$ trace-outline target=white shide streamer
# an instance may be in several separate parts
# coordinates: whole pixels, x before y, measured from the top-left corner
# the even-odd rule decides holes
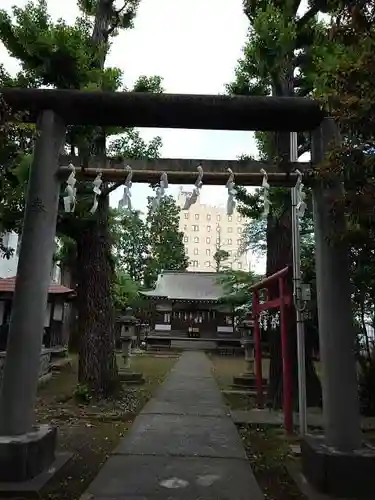
[[[128,173],[124,186],[124,189],[122,198],[119,202],[118,207],[120,208],[124,208],[130,211],[132,208],[131,196],[132,178],[133,174],[132,169],[128,164],[125,169]]]
[[[163,172],[161,175],[160,181],[159,185],[156,190],[156,195],[153,201],[153,205],[152,206],[155,211],[159,208],[162,197],[165,195],[166,190],[169,186],[167,173]]]
[[[270,186],[268,182],[268,177],[267,172],[263,169],[259,170],[263,176],[262,184],[264,201],[264,208],[263,213],[264,217],[267,217],[269,213],[270,209],[271,203],[269,199],[269,190]]]
[[[305,201],[306,199],[306,194],[304,191],[304,185],[302,182],[302,173],[298,170],[296,170],[297,175],[298,173],[298,178],[296,184],[296,208],[297,216],[301,218],[304,217],[305,211],[307,206]]]
[[[63,198],[64,204],[64,209],[66,213],[70,213],[74,212],[76,203],[76,194],[77,190],[75,187],[76,182],[75,171],[74,167],[71,163],[69,166],[72,170],[67,180],[66,192],[66,196]]]
[[[101,192],[102,178],[102,174],[100,171],[94,180],[93,183],[94,200],[92,208],[90,210],[91,214],[95,213],[98,207],[98,196],[100,196]]]
[[[197,168],[198,172],[198,176],[193,190],[189,197],[186,198],[183,210],[189,210],[192,205],[196,203],[200,194],[200,190],[201,190],[203,184],[202,180],[204,175],[203,168],[199,165]]]
[[[235,188],[234,175],[233,171],[229,168],[226,170],[230,173],[226,186],[228,192],[227,209],[227,215],[229,216],[233,215],[234,210],[236,205],[235,198],[236,192]]]

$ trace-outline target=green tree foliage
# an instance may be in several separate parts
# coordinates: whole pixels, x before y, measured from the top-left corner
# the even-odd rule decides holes
[[[127,275],[134,282],[140,285],[144,282],[144,275],[147,263],[149,251],[148,232],[148,228],[139,211],[120,210],[116,219],[116,233],[115,250],[116,254],[117,268]]]
[[[360,381],[360,393],[363,410],[368,413],[375,414],[375,367],[373,346],[369,337],[367,327],[374,325],[375,296],[374,282],[375,264],[375,219],[373,210],[375,197],[375,158],[374,154],[375,138],[374,130],[375,116],[373,103],[375,98],[373,82],[375,73],[375,13],[373,3],[369,1],[353,2],[339,0],[327,2],[332,19],[326,43],[315,52],[316,71],[314,75],[315,94],[339,123],[342,135],[342,145],[333,149],[317,173],[323,182],[329,182],[332,176],[341,174],[344,180],[345,191],[343,197],[332,201],[333,214],[339,205],[344,207],[348,221],[346,234],[332,234],[332,238],[347,238],[350,247],[351,273],[353,288],[353,303],[358,335],[358,359],[361,366]]]
[[[126,307],[130,306],[138,299],[139,295],[139,284],[132,279],[130,275],[120,271],[118,271],[115,278],[113,291],[114,297],[114,304],[117,311],[124,311]]]
[[[317,14],[326,10],[326,3],[319,0],[309,2],[308,10],[304,14],[300,14],[301,0],[268,0],[262,1],[244,0],[244,10],[250,22],[250,26],[242,57],[238,62],[235,73],[235,80],[227,86],[227,91],[232,94],[251,95],[306,96],[312,93],[313,85],[310,76],[314,60],[315,46],[324,42],[326,27],[317,21]],[[243,246],[267,245],[267,275],[271,275],[287,265],[292,265],[292,237],[291,198],[290,189],[272,188],[270,192],[271,210],[265,222],[261,221],[263,205],[262,193],[259,189],[253,194],[249,194],[243,189],[238,189],[239,211],[253,220],[259,221],[245,233],[247,239]],[[256,133],[256,137],[261,160],[278,163],[285,168],[284,160],[289,160],[290,152],[290,143],[289,134]],[[280,331],[275,331],[269,338],[271,355],[269,398],[270,404],[277,409],[282,406]],[[309,403],[313,405],[319,404],[321,397],[319,383],[311,359],[310,353],[307,354],[307,378]],[[303,134],[298,134],[298,151],[300,155],[309,149],[308,138]],[[295,315],[291,314],[289,338],[296,340]],[[297,376],[294,372],[294,395],[295,401],[297,396]],[[276,287],[270,290],[270,297],[276,296],[278,292]],[[295,352],[294,346],[290,347]]]
[[[79,4],[82,14],[72,26],[61,20],[54,23],[48,13],[46,0],[36,0],[22,8],[14,7],[11,13],[0,11],[0,38],[11,55],[20,62],[22,71],[17,80],[19,85],[38,87],[42,85],[63,88],[87,90],[120,90],[122,85],[121,71],[117,68],[105,68],[104,64],[110,46],[119,30],[131,28],[139,0],[126,0],[121,8],[117,8],[113,0],[80,0]],[[104,186],[103,194],[100,198],[97,212],[92,216],[88,214],[92,197],[92,188],[83,182],[78,187],[77,213],[68,215],[61,213],[58,219],[58,233],[75,241],[77,258],[78,301],[78,326],[80,335],[79,380],[99,396],[109,394],[117,385],[117,373],[113,349],[114,345],[113,327],[114,323],[114,311],[111,291],[114,274],[114,263],[111,252],[111,237],[108,195],[116,186]],[[67,149],[72,154],[77,152],[84,159],[94,154],[104,157],[107,136],[120,133],[119,129],[103,129],[96,127],[82,127],[76,126],[67,128]],[[160,91],[160,79],[156,77],[149,78],[142,76],[134,87],[141,91]],[[121,144],[116,143],[113,147],[121,150]],[[19,207],[24,203],[21,199]]]
[[[252,300],[252,296],[249,292],[249,287],[259,281],[261,277],[252,272],[247,272],[239,270],[228,270],[220,275],[219,282],[223,288],[223,295],[220,299],[221,302],[225,304],[231,305],[236,313],[238,320],[244,319],[251,314]]]
[[[222,268],[222,264],[228,259],[230,255],[228,251],[224,250],[225,249],[218,248],[215,252],[213,256],[216,266],[216,272],[220,272]]]
[[[177,205],[175,199],[171,196],[166,196],[162,198],[158,208],[154,209],[154,197],[149,197],[148,202],[148,208],[146,222],[148,234],[149,254],[144,275],[144,286],[149,289],[155,284],[158,274],[164,270],[174,270],[178,271],[185,270],[188,266],[188,259],[186,255],[183,240],[183,234],[179,229],[179,217],[180,209]]]

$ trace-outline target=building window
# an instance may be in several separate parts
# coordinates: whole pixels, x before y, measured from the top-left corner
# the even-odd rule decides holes
[[[196,260],[192,260],[191,263],[192,267],[198,267],[198,261]]]
[[[211,267],[211,265],[210,261],[206,261],[205,263],[205,267]]]
[[[211,250],[210,249],[206,249],[206,255],[209,256],[211,255]]]
[[[238,226],[237,231],[240,235],[242,233],[242,229],[243,228],[239,227]]]
[[[216,217],[217,221],[220,221],[221,219],[220,215],[216,215],[218,216]]]
[[[189,239],[186,235],[184,238],[184,242],[186,243],[190,240]]]
[[[206,243],[209,244],[210,244],[211,240],[211,238],[209,237],[206,238]]]
[[[194,241],[195,243],[199,243],[199,237],[194,237]]]
[[[237,239],[237,245],[241,245],[241,239]]]
[[[171,318],[171,314],[169,313],[164,313],[164,323],[168,323],[169,325]]]
[[[211,219],[211,214],[207,214],[206,218],[209,222]]]
[[[199,214],[195,214],[195,220],[199,220]]]
[[[187,212],[185,212],[184,217],[185,219],[189,219],[189,213]]]
[[[185,253],[188,254],[189,248],[188,250],[188,246],[185,246]]]
[[[198,253],[198,248],[194,248],[194,255],[198,255],[199,251]]]
[[[219,244],[220,244],[221,241],[219,236],[216,240],[216,243]]]
[[[227,244],[230,245],[232,244],[232,239],[229,238],[227,241]]]
[[[188,230],[188,226],[186,225],[184,225],[184,231],[187,231]]]
[[[192,228],[194,232],[200,231],[199,230],[199,226],[197,225],[193,225]]]
[[[221,231],[221,229],[219,225],[216,227],[216,231],[219,232]]]
[[[238,265],[238,269],[242,269],[242,265],[239,261]]]
[[[208,225],[207,227],[207,231],[210,232],[211,230],[211,226]]]
[[[228,233],[232,233],[233,232],[233,228],[232,227],[228,227]]]
[[[228,221],[231,222],[232,222],[232,216],[228,216]]]
[[[230,316],[226,316],[225,321],[227,325],[232,325],[233,323],[232,317]]]
[[[242,218],[241,215],[238,215],[237,220],[239,222],[241,222]]]

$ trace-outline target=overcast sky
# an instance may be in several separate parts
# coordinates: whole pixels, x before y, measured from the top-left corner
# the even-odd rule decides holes
[[[163,79],[163,85],[166,92],[172,93],[213,94],[224,93],[224,86],[233,79],[234,70],[244,44],[248,27],[248,22],[242,11],[242,0],[141,0],[134,29],[121,33],[115,41],[107,60],[107,66],[116,66],[124,71],[124,84],[129,88],[140,75],[160,75]],[[252,132],[244,132],[163,129],[142,129],[142,135],[146,140],[160,134],[163,141],[162,156],[167,158],[234,159],[244,153],[255,155],[256,150]],[[49,11],[54,19],[62,18],[73,23],[78,13],[75,0],[48,0]],[[226,190],[222,187],[205,186],[202,190],[202,201],[208,203],[226,203]],[[143,210],[148,196],[151,192],[147,185],[133,185],[132,193],[134,207]],[[4,62],[9,71],[14,72],[18,69],[17,62],[9,58],[4,48],[0,46],[0,60]],[[26,4],[26,0],[1,0],[0,7],[9,10],[13,5],[22,6]],[[121,188],[112,195],[111,204],[116,205],[123,192]],[[171,193],[176,193],[178,186],[169,189]]]

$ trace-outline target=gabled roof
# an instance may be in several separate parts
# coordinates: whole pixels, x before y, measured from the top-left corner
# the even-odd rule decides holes
[[[155,289],[151,291],[141,293],[149,297],[162,298],[180,300],[216,301],[224,295],[224,291],[222,286],[218,281],[222,273],[204,272],[191,272],[165,271],[158,276]]]
[[[74,290],[71,289],[56,283],[50,283],[48,293],[51,295],[71,295],[75,293]],[[8,278],[0,278],[0,293],[14,293],[16,277],[10,277]]]

